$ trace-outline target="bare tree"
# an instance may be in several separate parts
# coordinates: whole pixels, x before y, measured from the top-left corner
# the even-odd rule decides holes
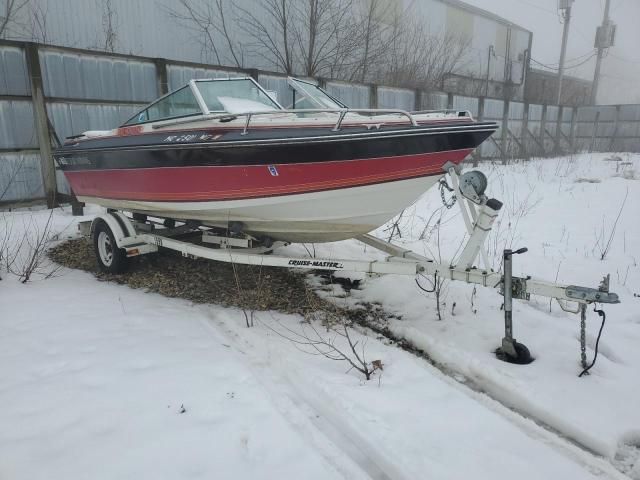
[[[294,32],[295,16],[295,10],[291,8],[291,3],[286,0],[265,0],[260,2],[261,10],[254,12],[238,7],[238,24],[240,28],[251,40],[249,46],[257,51],[261,51],[266,54],[265,58],[277,68],[287,74],[293,74],[296,60],[294,44],[295,40]]]
[[[294,35],[301,58],[301,71],[308,76],[322,75],[330,70],[335,63],[338,55],[343,59],[354,47],[349,35],[352,12],[352,2],[348,0],[307,0],[294,3],[295,12]],[[350,46],[346,50],[344,46]]]
[[[23,8],[27,6],[30,0],[0,0],[0,38],[8,38],[11,32],[11,30],[17,23],[17,19],[20,12]]]
[[[442,83],[445,78],[463,67],[465,54],[468,48],[470,39],[465,35],[451,33],[437,34],[432,34],[420,19],[414,14],[412,8],[402,12],[394,12],[390,34],[390,44],[383,61],[376,75],[379,80],[386,84],[414,88],[423,88],[429,90],[441,88]]]
[[[202,47],[203,57],[218,64],[234,64],[242,68],[246,53],[289,75],[295,72],[309,76],[325,76],[350,81],[365,81],[372,80],[392,85],[431,89],[438,88],[446,76],[460,69],[469,41],[466,36],[450,34],[432,35],[414,13],[412,6],[404,10],[396,3],[383,0],[299,0],[295,2],[284,0],[264,0],[256,3],[252,9],[222,0],[178,0],[176,8],[166,9],[168,14],[188,27]]]
[[[117,30],[118,16],[111,0],[103,0],[102,5],[102,25],[104,37],[103,49],[108,52],[115,52],[117,44]]]
[[[369,72],[381,69],[382,62],[397,36],[401,33],[401,29],[394,29],[392,24],[386,20],[393,17],[399,4],[382,0],[369,0],[361,4],[359,8],[354,9],[355,20],[353,37],[357,46],[355,50],[356,56],[354,64],[348,79],[352,81],[357,80],[365,83],[369,78]]]
[[[31,40],[41,43],[47,43],[48,39],[48,31],[47,22],[49,7],[47,0],[32,3],[30,9],[31,23],[29,27]]]
[[[193,0],[178,0],[176,9],[166,8],[167,14],[181,23],[193,33],[193,37],[201,46],[203,59],[216,62],[217,64],[232,63],[239,67],[244,67],[243,45],[233,40],[233,35],[228,26],[228,13],[234,14],[226,11],[224,0],[215,0],[203,3],[197,3]],[[232,16],[231,23],[237,23],[237,19]],[[233,5],[226,2],[227,7],[232,9]],[[225,43],[225,49],[221,50],[219,46]],[[229,58],[224,55],[225,51],[229,53]]]

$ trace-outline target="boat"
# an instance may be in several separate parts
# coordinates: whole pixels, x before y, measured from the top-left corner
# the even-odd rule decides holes
[[[106,131],[90,131],[68,138],[53,155],[78,200],[137,215],[189,222],[249,235],[257,239],[297,242],[328,242],[352,238],[378,228],[414,202],[444,175],[443,164],[458,164],[497,129],[496,123],[476,121],[469,112],[448,110],[410,112],[394,109],[351,109],[314,83],[288,77],[292,98],[278,99],[275,93],[266,90],[251,77],[191,80],[187,85],[155,100],[119,127]]]

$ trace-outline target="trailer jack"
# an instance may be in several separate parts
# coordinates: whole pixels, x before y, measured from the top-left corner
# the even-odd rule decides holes
[[[531,355],[529,350],[524,344],[517,342],[513,336],[513,322],[512,305],[514,286],[518,297],[523,289],[519,279],[515,283],[512,274],[513,255],[525,253],[529,250],[525,247],[513,251],[506,248],[503,253],[503,279],[504,311],[505,335],[502,340],[501,345],[495,352],[496,356],[501,360],[511,363],[520,364],[527,364],[531,363],[535,360]],[[524,290],[526,292],[526,285]]]

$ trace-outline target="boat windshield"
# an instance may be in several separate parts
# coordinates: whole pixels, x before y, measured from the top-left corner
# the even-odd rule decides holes
[[[209,112],[242,113],[260,111],[266,111],[279,110],[282,108],[274,100],[251,79],[245,78],[246,79],[210,80],[196,81],[195,84],[207,107]]]
[[[238,114],[248,112],[282,110],[282,108],[276,101],[251,78],[238,78],[234,79],[194,80],[188,85],[168,94],[146,107],[131,118],[123,125],[132,125],[211,113],[223,113]]]
[[[295,78],[289,76],[288,81],[289,86],[293,89],[292,103],[287,107],[293,109],[337,109],[346,108],[346,106],[338,100],[330,95],[317,85],[313,83]]]

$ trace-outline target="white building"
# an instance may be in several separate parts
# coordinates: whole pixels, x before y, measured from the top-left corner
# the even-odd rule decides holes
[[[30,0],[30,4],[20,12],[20,19],[9,32],[5,32],[5,38],[20,40],[33,40],[44,43],[77,48],[104,49],[109,21],[112,25],[114,52],[187,61],[213,63],[212,57],[194,37],[193,31],[171,17],[168,10],[180,8],[175,0]],[[503,96],[505,83],[511,82],[513,98],[522,98],[528,56],[532,40],[531,32],[496,15],[456,0],[387,0],[397,4],[399,8],[412,8],[434,35],[449,33],[467,36],[471,44],[457,76],[447,79],[445,87],[475,95]],[[243,59],[244,67],[274,69],[273,65],[265,64],[263,56],[249,55]],[[227,0],[253,12],[260,0]],[[241,34],[233,18],[227,21],[233,36]],[[215,4],[214,0],[194,0],[195,5]],[[356,0],[364,2],[372,0]]]

